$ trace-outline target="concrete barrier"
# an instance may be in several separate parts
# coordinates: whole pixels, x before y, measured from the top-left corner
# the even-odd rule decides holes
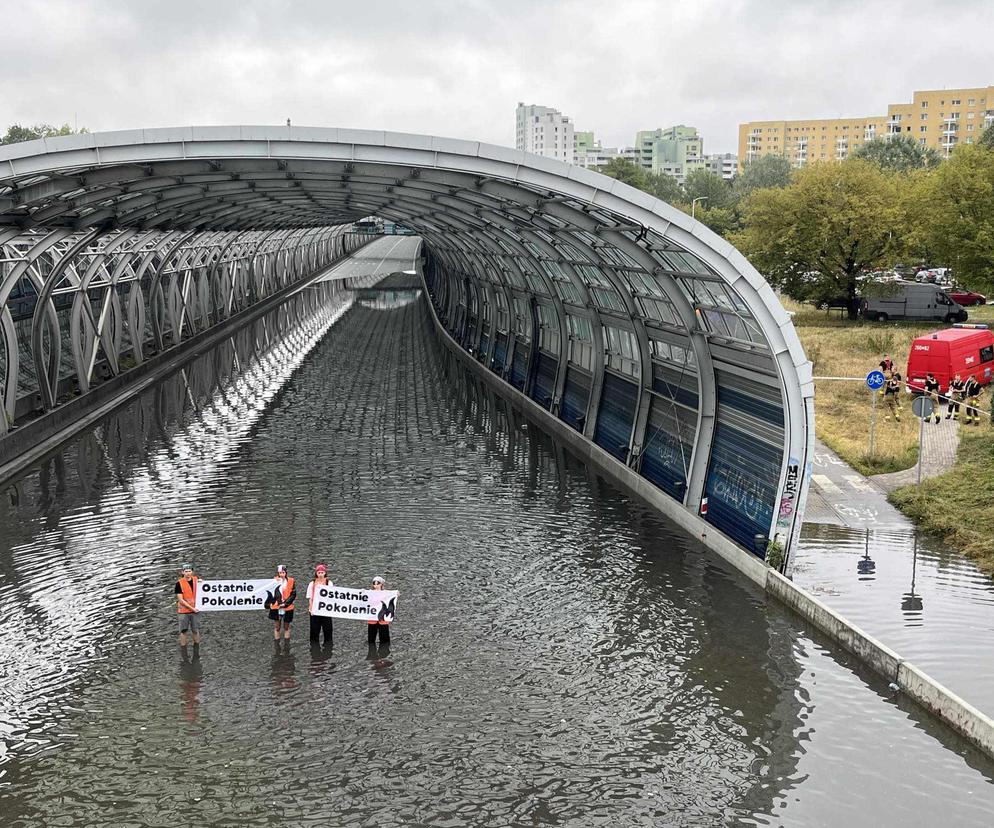
[[[773,599],[789,609],[884,678],[893,683],[925,710],[994,759],[994,721],[818,599],[732,542],[699,517],[688,511],[648,481],[495,374],[465,351],[446,330],[429,298],[427,303],[435,326],[445,345],[472,372],[520,411],[558,439],[576,455],[595,466],[623,489],[655,508],[737,569]],[[430,295],[425,282],[425,296]]]

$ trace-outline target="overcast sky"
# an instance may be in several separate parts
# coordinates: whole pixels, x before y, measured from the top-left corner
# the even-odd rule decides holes
[[[593,129],[606,145],[631,144],[636,130],[684,123],[701,129],[707,152],[735,151],[738,122],[766,118],[830,117],[884,114],[888,103],[909,100],[914,89],[994,85],[994,3],[990,0],[884,0],[696,0],[686,1],[599,0],[595,2],[388,0],[319,1],[137,0],[0,0],[4,34],[0,58],[0,124],[75,121],[93,130],[172,125],[243,123],[341,126],[421,132],[514,145],[514,109],[518,101],[554,106],[571,116],[579,129]]]

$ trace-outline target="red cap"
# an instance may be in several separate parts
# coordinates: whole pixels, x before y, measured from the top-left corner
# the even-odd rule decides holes
[[[325,564],[317,564],[315,568],[316,573],[317,572],[326,572],[327,568]]]

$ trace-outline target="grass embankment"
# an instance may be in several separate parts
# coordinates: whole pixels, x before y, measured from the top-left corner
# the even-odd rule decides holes
[[[817,436],[857,470],[868,475],[908,469],[918,461],[918,420],[911,414],[909,397],[902,395],[901,422],[888,421],[889,412],[879,395],[876,399],[876,424],[873,456],[869,455],[869,437],[872,396],[862,381],[816,380],[815,410]],[[865,377],[868,372],[876,369],[884,354],[889,354],[902,375],[906,372],[907,357],[913,338],[944,327],[940,322],[896,322],[882,323],[847,320],[836,311],[829,313],[784,299],[784,308],[794,312],[794,323],[807,355],[813,364],[815,376]],[[978,309],[983,316],[994,318],[994,307],[986,306]]]
[[[940,535],[951,545],[976,561],[979,567],[989,574],[994,574],[994,444],[994,432],[986,422],[978,430],[963,429],[956,465],[953,470],[923,483],[921,493],[913,485],[897,490],[890,497],[892,502],[926,531]]]
[[[925,530],[939,535],[951,545],[977,561],[983,570],[994,575],[994,451],[994,430],[988,421],[990,397],[985,394],[983,399],[984,417],[980,427],[961,426],[961,441],[956,464],[950,472],[923,483],[920,493],[915,486],[899,489],[890,496],[893,503]],[[886,421],[887,411],[877,397],[877,422],[874,458],[867,457],[871,399],[869,390],[860,382],[817,380],[815,400],[817,435],[847,462],[866,475],[911,468],[917,460],[918,420],[911,414],[909,397],[902,397],[902,422]],[[945,327],[940,323],[899,323],[851,322],[834,312],[830,316],[811,307],[784,300],[786,309],[794,312],[794,324],[809,358],[813,363],[815,376],[865,377],[868,371],[876,369],[883,354],[889,353],[903,376],[911,343],[916,336]],[[994,304],[969,309],[970,321],[994,324]]]

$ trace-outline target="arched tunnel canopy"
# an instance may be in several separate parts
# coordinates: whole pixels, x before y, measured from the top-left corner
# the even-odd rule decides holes
[[[797,533],[813,433],[812,376],[792,323],[767,283],[731,245],[667,203],[592,171],[498,146],[419,135],[338,129],[236,126],[142,130],[60,137],[0,147],[0,249],[8,250],[0,277],[0,307],[8,301],[12,268],[33,240],[56,237],[73,256],[153,233],[182,233],[182,239],[269,238],[276,232],[296,243],[315,242],[315,231],[374,215],[410,228],[425,241],[425,277],[440,319],[460,344],[513,385],[748,551],[766,555],[755,537],[774,539],[788,551]]]

